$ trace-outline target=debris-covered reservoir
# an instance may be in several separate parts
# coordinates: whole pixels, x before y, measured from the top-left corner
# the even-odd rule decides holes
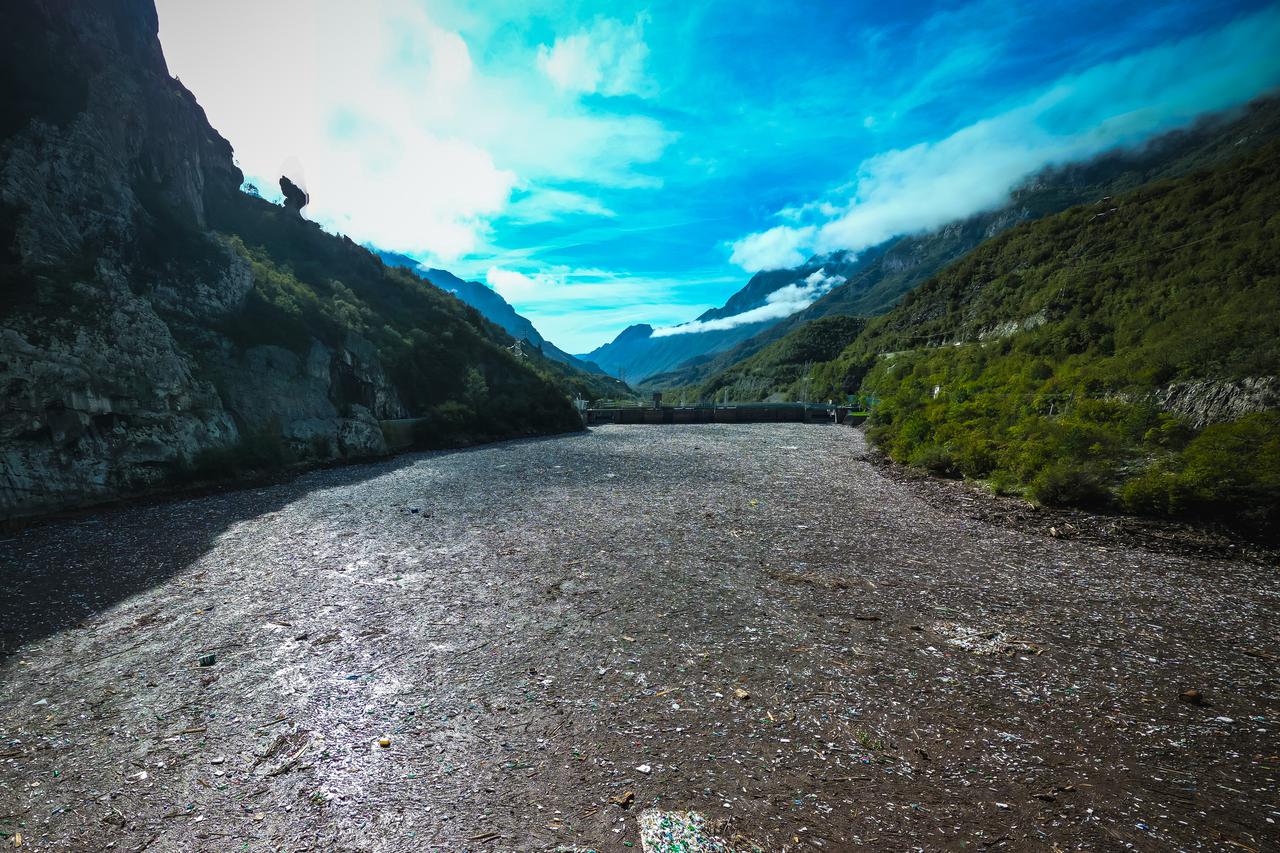
[[[697,831],[735,849],[1267,850],[1277,845],[1278,573],[1265,556],[1203,557],[1097,530],[1082,536],[1010,504],[1001,521],[970,490],[909,482],[865,461],[861,434],[846,427],[758,424],[598,428],[590,433],[315,472],[279,485],[94,514],[24,530],[1,542],[0,833],[35,850],[640,850],[643,813],[650,839]]]

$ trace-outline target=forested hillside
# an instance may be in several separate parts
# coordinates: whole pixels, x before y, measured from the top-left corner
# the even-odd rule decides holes
[[[837,357],[867,324],[866,318],[836,315],[818,319],[806,324],[795,332],[772,343],[753,355],[718,373],[705,383],[693,388],[678,388],[670,393],[677,399],[702,400],[765,400],[774,395],[782,396],[789,400],[822,401],[832,393],[830,383],[814,383],[811,378],[815,368]]]
[[[981,213],[926,234],[908,235],[862,253],[853,263],[841,257],[825,260],[849,279],[810,306],[729,349],[646,380],[645,386],[671,388],[688,386],[687,395],[708,394],[728,388],[731,398],[748,400],[763,389],[765,394],[791,393],[790,367],[776,376],[747,359],[786,336],[796,336],[796,349],[803,349],[811,332],[804,327],[813,320],[834,315],[873,316],[886,312],[911,290],[985,241],[1018,224],[1060,211],[1072,205],[1126,192],[1150,182],[1216,166],[1280,136],[1280,99],[1270,96],[1232,113],[1208,117],[1191,128],[1168,133],[1139,148],[1118,150],[1084,163],[1069,164],[1045,170],[1014,191],[1008,204],[998,210]],[[823,261],[814,258],[802,270]]]
[[[1280,204],[1280,143],[1274,143],[1220,168],[1161,182],[1024,225],[987,243],[912,293],[890,314],[871,323],[839,357],[814,369],[815,384],[841,394],[859,390],[879,396],[871,435],[893,458],[943,474],[989,479],[999,490],[1022,491],[1045,503],[1108,505],[1155,514],[1212,516],[1274,533],[1280,504]]]
[[[578,372],[558,370],[534,351],[518,356],[508,349],[515,340],[480,313],[403,268],[388,265],[364,248],[324,233],[318,226],[274,205],[241,194],[210,208],[210,221],[222,241],[250,263],[254,281],[240,310],[224,315],[219,328],[241,346],[280,345],[305,356],[314,340],[335,348],[354,335],[369,342],[397,391],[405,414],[440,420],[436,443],[522,433],[536,423],[572,428],[574,416],[566,404],[568,388],[557,390],[556,383]],[[337,405],[368,405],[350,387],[337,384]],[[192,351],[199,355],[202,336],[199,330],[193,330]]]

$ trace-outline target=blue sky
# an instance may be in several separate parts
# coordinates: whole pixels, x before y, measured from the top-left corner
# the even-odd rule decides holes
[[[810,254],[866,246],[999,204],[1016,181],[1046,164],[1088,156],[1184,124],[1206,110],[1227,108],[1280,84],[1280,6],[1246,2],[830,2],[651,2],[553,3],[530,0],[221,1],[159,0],[161,36],[172,71],[193,90],[251,178],[270,191],[282,172],[303,183],[314,197],[306,213],[330,229],[491,284],[562,348],[586,352],[633,322],[674,325],[724,301],[755,269],[790,265]]]

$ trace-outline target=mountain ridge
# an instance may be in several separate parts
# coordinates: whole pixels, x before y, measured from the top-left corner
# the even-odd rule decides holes
[[[647,377],[643,387],[657,389],[696,387],[709,396],[733,385],[736,367],[787,335],[803,335],[804,324],[826,316],[873,316],[885,312],[915,286],[986,241],[1023,222],[1040,218],[1096,196],[1122,192],[1153,180],[1180,174],[1230,158],[1239,146],[1256,146],[1280,135],[1280,97],[1268,95],[1227,113],[1207,116],[1191,126],[1164,134],[1135,149],[1118,149],[1087,161],[1043,170],[1014,191],[1010,203],[997,210],[980,213],[925,234],[899,237],[871,249],[845,267],[841,255],[810,259],[793,273],[808,270],[824,261],[845,274],[848,280],[816,300],[813,304],[725,350]],[[767,387],[768,394],[784,392],[786,388],[775,383]]]
[[[767,319],[740,322],[727,327],[691,332],[654,335],[655,330],[650,324],[635,324],[626,328],[611,341],[579,357],[597,364],[613,375],[620,375],[633,383],[645,383],[652,377],[692,361],[704,359],[731,348],[769,328],[777,319]],[[688,323],[679,325],[691,326],[741,316],[768,305],[770,296],[788,285],[804,283],[807,277],[823,271],[828,275],[840,275],[839,260],[810,263],[797,269],[757,272],[744,286],[729,297],[723,306],[706,310]]]
[[[448,270],[436,268],[424,268],[413,258],[398,253],[372,249],[386,263],[410,269],[438,288],[455,296],[478,311],[489,320],[497,324],[518,341],[526,341],[538,348],[547,357],[588,373],[608,375],[600,366],[568,353],[545,338],[529,319],[520,314],[494,289],[480,282],[465,280]]]

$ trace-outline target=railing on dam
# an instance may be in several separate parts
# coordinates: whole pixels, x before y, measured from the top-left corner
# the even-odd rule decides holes
[[[867,418],[867,412],[854,411],[852,407],[827,404],[785,403],[744,403],[740,404],[712,404],[681,406],[599,405],[586,408],[583,414],[587,425],[606,424],[669,424],[786,422],[859,424]]]

